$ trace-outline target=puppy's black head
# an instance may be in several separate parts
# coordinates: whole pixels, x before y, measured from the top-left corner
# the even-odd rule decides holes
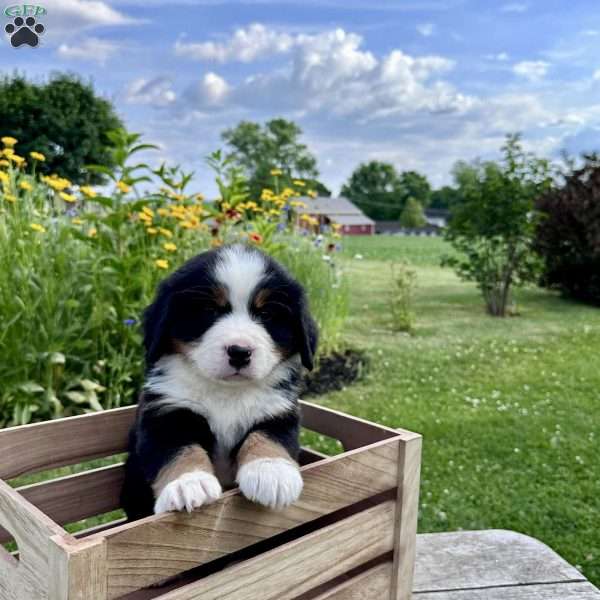
[[[310,314],[304,290],[279,264],[254,248],[240,245],[224,247],[201,254],[189,261],[160,285],[155,301],[146,311],[144,322],[144,337],[147,367],[151,367],[163,356],[176,353],[183,353],[202,374],[212,379],[231,381],[255,380],[267,377],[276,366],[295,355],[299,355],[302,363],[308,369],[312,369],[317,342],[317,328]]]

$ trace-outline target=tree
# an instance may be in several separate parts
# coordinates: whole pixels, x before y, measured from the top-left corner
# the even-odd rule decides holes
[[[31,151],[42,152],[47,160],[39,165],[38,169],[46,173],[55,173],[76,183],[101,183],[106,180],[101,173],[88,173],[84,168],[86,164],[95,164],[110,167],[114,166],[111,151],[112,145],[105,133],[124,127],[109,102],[95,95],[93,87],[74,76],[61,74],[53,76],[47,83],[38,84],[30,83],[23,76],[5,77],[0,81],[0,96],[1,134],[15,137],[19,141],[18,150],[26,159]]]
[[[427,222],[424,214],[422,205],[415,199],[411,197],[407,201],[400,217],[400,224],[406,228],[419,228],[424,226]]]
[[[518,135],[509,135],[502,149],[502,159],[500,163],[488,162],[457,165],[454,172],[456,182],[464,201],[454,208],[445,236],[459,253],[445,259],[445,263],[454,267],[460,276],[476,282],[483,295],[488,312],[495,316],[506,316],[513,287],[536,281],[539,275],[540,262],[533,249],[534,235],[540,214],[534,208],[534,201],[551,187],[552,179],[551,167],[548,161],[524,152]]]
[[[267,122],[262,126],[257,122],[242,121],[234,128],[226,130],[220,135],[231,149],[229,155],[235,164],[243,169],[248,179],[250,192],[253,197],[259,197],[264,188],[289,187],[295,179],[303,179],[306,183],[306,189],[316,190],[320,195],[330,195],[329,190],[316,179],[319,175],[316,159],[304,144],[299,141],[302,131],[298,125],[285,119],[277,118]],[[271,173],[275,170],[281,171],[280,175],[275,176]]]
[[[443,186],[442,188],[432,191],[429,208],[436,209],[444,209],[449,210],[453,206],[459,203],[461,199],[460,191],[457,189],[450,186]]]
[[[405,205],[410,198],[414,199],[417,202],[423,207],[427,207],[430,203],[432,191],[427,177],[415,171],[403,171],[400,176],[400,181],[403,191],[403,204]]]
[[[536,206],[543,216],[539,223],[536,234],[535,247],[543,259],[544,267],[541,283],[548,287],[560,290],[563,294],[591,304],[600,305],[600,155],[592,154],[584,156],[584,164],[578,167],[572,166],[566,175],[562,186],[552,189],[538,199]]]
[[[341,194],[351,200],[370,217],[377,220],[395,220],[399,218],[403,205],[403,189],[400,178],[394,166],[388,163],[376,161],[372,161],[368,163],[359,164],[341,190]]]

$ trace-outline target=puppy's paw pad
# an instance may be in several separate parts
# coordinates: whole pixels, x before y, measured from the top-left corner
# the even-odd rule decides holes
[[[237,479],[240,489],[246,498],[271,508],[283,508],[295,502],[301,494],[303,482],[297,465],[284,458],[265,458],[252,461],[244,465],[239,469]]]
[[[181,511],[185,510],[189,512],[203,505],[213,502],[219,498],[222,493],[222,488],[217,478],[210,473],[200,470],[185,473],[175,480],[166,485],[157,498],[154,508],[155,514],[171,511]]]

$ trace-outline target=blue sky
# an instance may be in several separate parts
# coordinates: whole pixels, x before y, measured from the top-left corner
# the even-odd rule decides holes
[[[527,147],[542,155],[555,156],[565,147],[572,153],[600,148],[600,11],[596,0],[495,1],[455,0],[187,0],[160,2],[153,0],[47,0],[41,3],[49,13],[42,19],[47,29],[41,47],[13,49],[4,35],[0,45],[0,71],[11,74],[15,69],[38,81],[53,71],[72,71],[93,82],[98,93],[112,100],[130,130],[145,133],[145,139],[161,147],[149,158],[157,164],[162,158],[196,171],[201,177],[200,187],[209,193],[214,189],[202,158],[221,145],[220,132],[243,119],[263,121],[279,115],[296,120],[305,132],[304,140],[317,156],[322,180],[336,193],[358,163],[372,159],[391,161],[399,170],[415,169],[427,174],[435,186],[450,182],[452,165],[457,159],[494,158],[508,131],[522,131]]]

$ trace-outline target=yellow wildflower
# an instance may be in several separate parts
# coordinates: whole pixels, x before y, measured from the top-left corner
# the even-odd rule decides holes
[[[17,198],[13,195],[12,194],[4,193],[4,195],[3,195],[5,200],[12,203],[16,202]]]
[[[69,194],[63,191],[59,193],[60,196],[65,202],[70,203],[75,203],[77,200],[76,196],[72,194]]]
[[[42,176],[41,180],[54,190],[59,192],[64,190],[72,185],[68,179],[59,177],[55,174],[48,176]]]
[[[147,226],[146,231],[149,235],[155,235],[159,232],[158,231],[156,228],[152,227],[148,227]]]
[[[164,208],[160,208],[156,210],[158,211],[157,212],[160,216],[165,217],[169,215],[169,213],[168,209]]]
[[[190,229],[194,228],[194,224],[189,221],[185,220],[180,223],[180,226],[186,229]]]
[[[8,174],[2,171],[0,171],[0,182],[2,182],[4,184],[8,184],[10,180]]]
[[[124,193],[124,194],[129,192],[131,188],[130,186],[123,181],[119,180],[116,185],[120,192]]]
[[[231,208],[231,204],[227,202],[223,202],[221,206],[221,210],[224,211],[226,211],[230,209]]]
[[[163,248],[167,251],[170,252],[174,252],[177,250],[177,246],[173,243],[169,242],[167,242],[163,244]]]
[[[307,204],[301,201],[291,201],[289,205],[295,208],[307,208]]]
[[[170,230],[161,227],[158,230],[162,235],[168,238],[172,238],[173,234]]]
[[[269,215],[274,216],[278,216],[281,214],[279,210],[274,209],[270,209],[268,212]]]
[[[308,196],[314,199],[315,198],[318,196],[317,192],[313,190],[308,190],[307,193]]]
[[[13,161],[17,166],[21,166],[25,164],[25,159],[22,157],[15,154],[11,154],[9,157],[9,160]]]
[[[0,139],[5,146],[10,147],[14,146],[18,141],[18,140],[13,137],[9,136],[5,136]]]
[[[204,198],[203,194],[199,193],[198,192],[195,196],[196,200],[199,202],[203,202]]]
[[[216,247],[222,246],[223,245],[223,241],[222,240],[218,238],[214,238],[211,243],[211,246]]]
[[[333,223],[332,225],[332,229],[336,232],[338,232],[342,227],[342,225],[338,223]]]
[[[267,201],[271,200],[274,196],[274,194],[272,190],[268,189],[263,189],[261,193],[261,200],[266,201]]]
[[[185,195],[183,194],[172,194],[172,198],[177,201],[182,201],[185,199]]]
[[[153,219],[151,218],[153,217],[142,211],[137,213],[140,220],[148,224],[152,223]]]
[[[45,156],[41,153],[34,151],[33,151],[29,153],[29,154],[32,159],[39,161],[45,161]]]
[[[0,159],[0,166],[7,167],[10,165],[9,161],[5,159]]]
[[[31,229],[37,232],[42,233],[46,232],[46,231],[45,227],[40,224],[36,223],[31,223],[30,226]]]
[[[144,206],[142,209],[143,212],[151,217],[153,217],[155,214],[153,210],[147,206]]]
[[[12,148],[4,148],[2,152],[2,154],[8,158],[9,158],[15,154],[14,149]]]
[[[94,189],[89,186],[81,186],[80,188],[80,192],[86,196],[91,198],[96,197],[97,193]]]
[[[303,187],[306,185],[304,181],[300,180],[293,180],[293,184],[299,187]]]
[[[169,264],[168,260],[162,259],[157,259],[156,261],[155,259],[155,264],[158,268],[167,270],[169,266]]]
[[[93,227],[88,230],[88,236],[91,237],[95,237],[97,234],[97,229]]]
[[[20,189],[22,189],[26,191],[32,191],[33,188],[31,184],[27,181],[21,181],[19,184]]]
[[[280,169],[275,168],[270,171],[271,176],[278,176],[282,175],[282,170]]]
[[[79,225],[83,224],[83,220],[79,218],[74,218],[70,221],[75,225]]]
[[[288,188],[285,188],[281,194],[282,197],[287,198],[295,195],[296,193],[291,188],[287,187]]]

